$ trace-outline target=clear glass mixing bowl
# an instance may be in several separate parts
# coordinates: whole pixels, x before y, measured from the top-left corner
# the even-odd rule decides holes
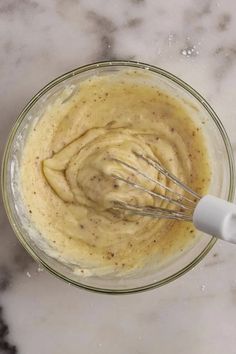
[[[19,185],[19,172],[21,161],[21,154],[24,147],[24,143],[33,123],[42,116],[46,106],[54,101],[66,87],[76,85],[88,78],[95,75],[105,75],[129,68],[143,74],[147,81],[167,91],[181,101],[194,119],[204,122],[204,132],[207,141],[210,158],[212,162],[213,177],[209,192],[219,197],[232,201],[234,194],[235,182],[233,156],[231,145],[221,122],[209,104],[191,87],[173,75],[159,68],[147,64],[129,61],[113,61],[109,62],[101,62],[84,66],[69,72],[52,81],[37,93],[26,106],[18,118],[10,134],[4,156],[2,170],[2,187],[4,203],[9,220],[18,238],[22,244],[35,260],[39,262],[52,273],[68,282],[81,287],[100,292],[115,293],[126,293],[142,291],[166,284],[182,275],[193,267],[205,256],[217,240],[212,236],[200,234],[195,243],[180,256],[176,257],[162,267],[146,268],[136,274],[125,277],[98,276],[84,277],[76,273],[72,267],[57,260],[44,252],[43,241],[40,237],[36,240],[31,237],[32,229],[25,226],[29,224],[28,216],[24,213],[23,203]]]

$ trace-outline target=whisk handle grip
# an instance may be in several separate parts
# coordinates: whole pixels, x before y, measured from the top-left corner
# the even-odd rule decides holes
[[[193,223],[197,229],[211,235],[226,241],[236,244],[236,205],[211,195],[207,195],[201,198],[196,207],[193,214]]]

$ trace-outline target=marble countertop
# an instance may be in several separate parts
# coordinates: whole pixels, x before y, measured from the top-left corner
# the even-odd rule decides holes
[[[17,116],[28,100],[44,85],[58,75],[83,64],[106,59],[132,59],[150,63],[168,70],[189,83],[207,99],[219,115],[227,130],[236,153],[236,108],[235,89],[236,67],[236,2],[229,0],[171,0],[167,1],[153,0],[5,0],[0,2],[0,105],[1,109],[0,140],[1,155],[10,129]],[[122,296],[99,295],[75,288],[55,278],[39,267],[26,253],[13,234],[1,204],[0,214],[0,354],[72,354],[109,353],[150,354],[154,353],[167,354],[236,354],[236,247],[219,241],[207,257],[194,270],[164,287],[141,294]]]

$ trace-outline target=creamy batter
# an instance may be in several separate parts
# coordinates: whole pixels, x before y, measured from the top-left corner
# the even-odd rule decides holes
[[[70,97],[66,99],[66,89],[54,103],[50,105],[29,134],[23,152],[21,168],[21,185],[23,197],[32,222],[45,240],[63,262],[76,265],[83,275],[108,273],[123,274],[140,268],[154,260],[161,263],[165,259],[185,250],[191,243],[195,235],[195,230],[190,223],[139,216],[132,216],[121,210],[113,209],[115,201],[136,206],[142,205],[169,207],[167,202],[154,197],[123,182],[122,177],[156,192],[165,193],[163,188],[135,173],[117,160],[126,162],[181,193],[178,189],[152,167],[134,153],[139,153],[157,160],[179,178],[200,194],[204,194],[207,190],[210,178],[210,168],[203,135],[201,130],[186,112],[181,103],[156,87],[134,80],[135,72],[131,71],[88,79],[79,85]]]

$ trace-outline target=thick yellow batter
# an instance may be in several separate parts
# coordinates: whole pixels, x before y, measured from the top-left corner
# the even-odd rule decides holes
[[[114,176],[125,178],[153,191],[164,192],[161,188],[119,163],[118,159],[130,164],[165,184],[174,187],[152,167],[132,152],[138,152],[154,158],[196,191],[202,194],[206,193],[210,177],[210,170],[202,130],[188,115],[179,101],[154,87],[144,83],[134,82],[135,73],[130,71],[90,79],[85,81],[65,100],[66,91],[48,108],[29,134],[24,148],[21,167],[21,182],[23,196],[32,222],[46,240],[49,246],[56,251],[57,257],[64,262],[76,265],[84,275],[111,273],[122,274],[137,269],[154,260],[161,263],[164,259],[184,250],[191,244],[195,232],[190,223],[130,215],[121,211],[112,209],[114,200],[137,206],[148,205],[164,207],[168,204],[134,188]]]

